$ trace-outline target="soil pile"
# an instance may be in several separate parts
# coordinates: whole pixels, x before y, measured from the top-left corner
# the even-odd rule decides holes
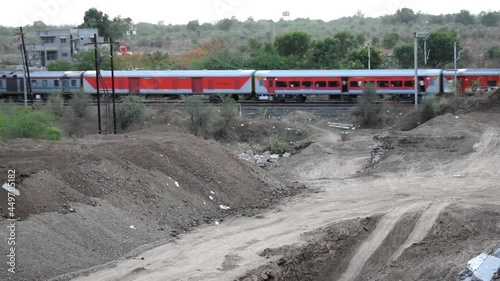
[[[47,280],[52,277],[102,264],[121,257],[143,245],[179,239],[182,233],[204,224],[221,224],[228,215],[250,216],[281,198],[295,193],[300,188],[284,186],[269,176],[261,169],[238,159],[213,141],[206,141],[183,133],[161,133],[152,129],[122,136],[92,136],[86,139],[57,142],[18,140],[3,143],[0,147],[0,182],[6,182],[9,169],[16,169],[16,183],[22,195],[16,198],[15,217],[20,219],[16,225],[19,246],[16,250],[18,270],[15,276],[7,274],[5,270],[0,272],[0,280]],[[0,205],[2,214],[0,236],[7,237],[7,192],[0,191]],[[1,261],[5,265],[6,259],[4,254]],[[8,244],[4,241],[2,248]]]

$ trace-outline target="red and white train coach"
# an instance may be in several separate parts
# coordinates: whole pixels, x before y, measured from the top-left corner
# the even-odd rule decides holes
[[[200,95],[231,94],[235,97],[242,96],[251,96],[253,87],[253,76],[254,70],[193,70],[183,71],[171,70],[149,71],[140,70],[140,71],[114,71],[115,83],[115,93],[124,95],[127,94],[136,94],[147,97],[154,96]],[[86,71],[83,75],[83,88],[84,92],[93,94],[97,93],[96,71]],[[106,89],[110,91],[112,86],[112,75],[111,71],[101,71],[99,87],[101,92]]]
[[[455,72],[455,70],[443,70],[443,92],[448,93],[455,93],[455,74],[457,75],[458,92],[461,93],[472,94],[478,92],[487,92],[495,90],[500,88],[500,68],[496,69],[459,69]]]
[[[377,89],[377,94],[407,96],[415,93],[415,70],[380,70],[295,70],[291,71],[285,70],[274,70],[256,71],[255,76],[255,91],[261,100],[273,100],[293,96],[299,101],[304,101],[308,96],[315,95],[342,96],[356,96],[363,93],[363,87],[369,83],[373,83]],[[442,70],[438,69],[418,69],[419,91],[420,94],[434,94],[440,92],[441,88],[441,76]]]

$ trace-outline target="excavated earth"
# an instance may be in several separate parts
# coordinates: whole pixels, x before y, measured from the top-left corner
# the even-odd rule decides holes
[[[4,270],[0,270],[0,280],[45,280],[57,276],[61,280],[69,279],[73,272],[105,264],[119,258],[131,258],[145,249],[168,242],[175,241],[198,226],[224,224],[224,218],[231,216],[251,216],[277,202],[281,198],[293,195],[304,187],[296,185],[286,186],[271,177],[262,169],[241,161],[213,141],[206,141],[187,134],[167,132],[159,133],[162,129],[143,131],[123,136],[91,137],[85,139],[54,142],[19,140],[4,142],[0,145],[0,183],[7,183],[8,169],[15,169],[17,186],[21,193],[15,202],[17,270],[14,275]],[[2,268],[6,268],[8,248],[7,239],[10,234],[7,228],[9,215],[7,193],[3,188],[0,192],[0,233],[2,254],[0,260]]]
[[[2,169],[14,167],[20,171],[19,226],[19,266],[24,272],[15,279],[2,273],[1,280],[46,280],[105,281],[224,280],[250,281],[277,280],[359,281],[364,280],[455,280],[458,272],[465,268],[467,261],[480,254],[500,247],[500,175],[500,104],[496,98],[494,105],[456,115],[440,116],[410,131],[388,130],[351,130],[348,141],[341,141],[341,131],[330,127],[325,120],[310,126],[317,133],[311,137],[312,144],[299,153],[281,161],[279,168],[267,173],[233,157],[214,143],[179,134],[142,133],[112,140],[90,139],[59,144],[24,141],[7,143],[1,147]],[[277,198],[294,194],[302,185],[310,190],[287,198],[275,205]],[[171,230],[191,230],[181,236]],[[269,208],[258,213],[247,211],[265,207]],[[3,225],[0,234],[7,237]],[[136,248],[149,242],[148,248]],[[220,205],[232,207],[227,212]]]

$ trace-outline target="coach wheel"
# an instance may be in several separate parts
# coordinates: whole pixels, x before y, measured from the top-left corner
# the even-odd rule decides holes
[[[296,101],[302,103],[306,101],[307,99],[307,97],[302,95],[297,95],[296,97]]]
[[[239,95],[234,94],[233,96],[232,94],[232,99],[237,102],[239,101]]]

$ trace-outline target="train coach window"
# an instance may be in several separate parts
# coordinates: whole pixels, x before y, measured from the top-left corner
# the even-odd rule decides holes
[[[402,81],[391,81],[391,86],[394,87],[402,87],[403,83]]]
[[[326,82],[324,81],[316,81],[315,83],[315,87],[326,87]]]
[[[47,80],[42,80],[42,87],[47,87],[48,85]]]
[[[328,87],[338,87],[340,86],[340,82],[338,81],[329,81],[328,83]]]
[[[389,87],[389,82],[387,81],[378,81],[377,83],[378,87]]]
[[[312,87],[313,83],[310,81],[303,81],[302,83],[302,87]]]
[[[32,80],[32,87],[37,87],[37,80]]]
[[[497,81],[491,80],[493,81],[488,81],[487,83],[488,87],[496,87],[497,85]]]
[[[405,87],[414,87],[415,85],[413,80],[409,81],[405,81],[404,84]]]
[[[276,81],[276,87],[282,88],[286,88],[287,86],[287,82],[281,81]]]
[[[59,80],[54,80],[54,87],[59,87]]]
[[[360,83],[362,82],[360,81],[351,81],[350,83],[350,87],[361,87]]]
[[[0,80],[0,87],[3,87],[3,80]]]
[[[300,87],[300,82],[298,81],[291,81],[289,84],[290,87]]]
[[[71,80],[71,85],[72,87],[76,87],[77,85],[77,80],[73,80],[75,79]]]

